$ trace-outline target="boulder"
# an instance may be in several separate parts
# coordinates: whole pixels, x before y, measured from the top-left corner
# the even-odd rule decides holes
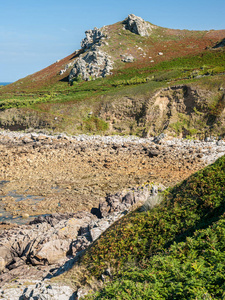
[[[48,263],[49,264],[54,264],[58,262],[61,259],[65,257],[69,249],[70,243],[71,241],[59,239],[51,241],[50,241],[44,244],[39,251],[37,251],[34,257],[30,257],[31,262],[35,265]]]
[[[134,62],[134,57],[131,55],[121,55],[121,60],[124,62],[129,63]]]
[[[89,231],[91,232],[92,241],[94,241],[100,236],[103,231],[104,230],[99,229],[101,228],[95,227],[97,228],[93,228]]]
[[[72,299],[70,300],[76,299],[75,295],[73,291],[70,287],[66,286],[61,286],[49,284],[49,282],[45,281],[37,283],[35,286],[30,285],[29,287],[24,290],[22,295],[19,299],[27,300],[28,299],[51,300],[49,299],[56,300],[67,300]]]
[[[132,207],[132,206],[136,204],[140,205],[144,203],[148,198],[157,194],[159,189],[159,191],[163,191],[165,187],[161,186],[151,185],[147,185],[142,187],[136,188],[134,188],[127,192],[123,192],[117,193],[113,195],[107,195],[105,201],[101,201],[98,208],[99,212],[98,213],[101,217],[102,218],[106,218],[106,216],[110,216],[114,213],[119,212],[129,211]],[[151,151],[148,151],[150,157],[156,156],[160,154],[160,150],[149,150]]]
[[[152,26],[141,18],[142,17],[138,17],[133,14],[131,14],[124,20],[125,28],[125,29],[131,31],[131,32],[139,35],[144,37],[145,36],[150,36],[150,34],[152,30]]]
[[[0,275],[1,273],[5,268],[5,261],[0,255]]]
[[[12,261],[13,257],[12,253],[8,247],[1,245],[0,246],[0,272],[4,270],[5,266],[6,266]]]
[[[94,241],[107,229],[110,225],[110,221],[105,220],[103,219],[104,220],[99,220],[96,225],[95,223],[93,228],[91,228],[93,226],[90,226],[90,232],[91,237],[92,241]]]
[[[81,48],[83,49],[87,49],[89,48],[100,41],[103,37],[105,37],[104,33],[99,29],[96,27],[92,30],[87,30],[85,33],[86,37],[82,40],[81,44]]]
[[[85,235],[90,231],[85,232],[83,228],[88,228],[88,224],[92,221],[97,220],[97,217],[87,212],[81,212],[74,214],[54,214],[49,216],[37,218],[28,225],[21,226],[19,230],[13,228],[2,235],[0,239],[2,246],[0,246],[0,265],[1,271],[10,264],[12,269],[20,265],[24,262],[29,261],[34,265],[54,264],[63,258],[66,258],[67,253],[69,252],[71,243],[77,239],[82,229]]]
[[[70,73],[69,78],[69,82],[72,82],[74,79],[79,78],[88,81],[88,80],[106,76],[112,74],[111,72],[113,63],[110,56],[106,53],[101,50],[97,47],[96,47],[89,51],[88,51],[86,55],[82,56],[82,55],[76,60],[74,65]]]
[[[79,236],[77,239],[72,242],[70,246],[70,250],[69,254],[73,256],[77,256],[75,255],[81,251],[85,250],[91,243],[91,239],[89,237],[89,239],[85,236]]]

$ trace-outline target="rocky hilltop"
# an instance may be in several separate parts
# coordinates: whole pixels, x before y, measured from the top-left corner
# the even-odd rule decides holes
[[[85,80],[90,80],[109,75],[112,75],[113,63],[112,57],[102,50],[105,45],[109,45],[107,40],[111,39],[109,31],[106,26],[100,29],[96,28],[92,30],[88,30],[85,32],[86,36],[81,43],[81,48],[85,53],[80,55],[76,60],[69,75],[69,83],[79,78]],[[149,36],[152,30],[152,26],[141,18],[131,14],[123,22],[124,26],[123,29],[128,30],[133,33],[142,36]],[[128,62],[132,61],[133,57],[125,56],[122,61]]]

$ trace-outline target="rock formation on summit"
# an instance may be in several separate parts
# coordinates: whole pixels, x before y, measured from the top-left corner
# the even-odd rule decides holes
[[[125,29],[129,30],[132,32],[141,36],[149,36],[152,29],[152,26],[141,18],[142,17],[138,17],[133,14],[131,14],[124,20],[125,28]]]
[[[105,39],[109,38],[107,35],[107,31],[106,27],[99,29],[95,27],[93,30],[87,30],[85,33],[86,37],[81,41],[81,46],[83,53],[76,59],[69,75],[69,82],[72,82],[78,78],[85,80],[92,80],[100,77],[104,77],[111,74],[113,62],[112,58],[104,51],[103,52],[102,46],[107,45]],[[134,15],[135,14],[131,14],[124,20],[125,29],[130,31],[141,36],[149,36],[152,30],[152,25],[145,21],[141,18]],[[134,57],[130,55],[123,56],[122,59],[123,62],[134,62]],[[61,70],[62,75],[66,70]]]
[[[85,32],[86,36],[82,41],[81,44],[81,48],[83,49],[87,49],[89,48],[100,41],[103,37],[105,37],[104,33],[99,29],[95,27],[93,30],[88,30]]]

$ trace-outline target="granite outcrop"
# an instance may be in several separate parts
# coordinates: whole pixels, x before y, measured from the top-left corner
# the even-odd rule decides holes
[[[86,37],[82,40],[81,44],[81,48],[84,53],[81,53],[74,63],[69,75],[69,82],[73,83],[73,81],[78,79],[82,79],[87,81],[102,77],[105,77],[112,74],[113,64],[114,62],[111,56],[105,51],[101,47],[107,44],[106,39],[110,38],[108,37],[105,27],[99,29],[95,27],[93,30],[87,30],[85,33]],[[141,18],[134,15],[135,14],[130,14],[123,23],[125,29],[130,31],[141,36],[146,37],[150,35],[153,27],[152,25]],[[126,55],[122,57],[122,62],[133,62],[135,58],[131,55]],[[66,71],[62,70],[60,74],[62,74]]]
[[[112,74],[111,71],[113,68],[113,62],[108,54],[100,49],[99,47],[95,46],[90,49],[85,55],[80,55],[78,59],[75,62],[73,66],[69,75],[69,82],[73,82],[73,80],[75,80],[82,79],[87,81],[96,79],[97,78],[101,77],[105,77],[108,75]]]
[[[151,24],[145,21],[140,17],[133,15],[135,14],[130,14],[124,21],[125,29],[130,31],[141,36],[146,37],[150,36],[152,29],[153,26],[149,25]]]

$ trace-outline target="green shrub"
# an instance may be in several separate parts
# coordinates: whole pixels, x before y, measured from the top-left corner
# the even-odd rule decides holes
[[[225,172],[225,155],[213,164],[191,176],[180,184],[166,191],[165,200],[158,206],[147,212],[134,211],[117,222],[102,235],[86,253],[81,260],[81,264],[86,264],[91,275],[100,276],[109,265],[114,272],[114,280],[93,296],[88,297],[92,299],[202,299],[225,299]]]
[[[108,123],[101,119],[95,116],[93,116],[86,118],[83,122],[82,129],[89,132],[103,132],[107,130],[109,126]]]

